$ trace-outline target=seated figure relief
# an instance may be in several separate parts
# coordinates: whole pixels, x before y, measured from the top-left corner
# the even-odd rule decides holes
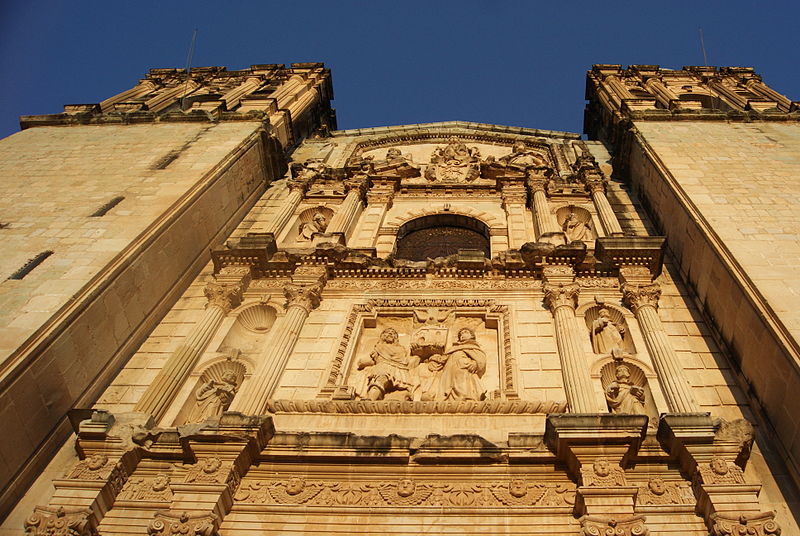
[[[356,380],[355,391],[359,397],[374,400],[407,400],[430,401],[463,400],[484,400],[486,391],[481,380],[486,371],[487,361],[486,354],[477,341],[475,333],[472,329],[464,327],[458,330],[456,340],[446,347],[447,327],[429,325],[417,330],[411,352],[400,343],[397,331],[393,328],[384,329],[370,354],[362,357],[356,361],[356,369],[361,372],[360,381]]]
[[[606,399],[611,413],[620,414],[638,414],[642,415],[646,414],[645,409],[645,392],[644,387],[633,384],[630,379],[631,375],[630,368],[621,362],[618,362],[615,368],[615,380],[609,383],[605,390]]]
[[[202,384],[195,392],[195,404],[189,417],[186,422],[200,422],[207,418],[221,415],[231,404],[239,386],[236,373],[232,371],[227,371],[222,376],[220,380],[210,379]]]
[[[403,155],[400,149],[393,147],[387,150],[386,158],[381,161],[374,162],[373,166],[375,174],[380,175],[406,177],[408,178],[420,176],[420,167],[414,163],[410,154]]]
[[[387,328],[381,333],[379,342],[375,346],[372,352],[366,358],[362,358],[357,364],[358,369],[363,371],[367,385],[360,389],[362,396],[371,400],[382,400],[389,394],[398,393],[394,396],[409,401],[415,384],[412,378],[411,366],[416,364],[412,359],[407,349],[398,343],[399,337],[397,331],[393,328]]]
[[[565,234],[568,242],[591,240],[593,237],[589,225],[583,221],[574,213],[570,212],[565,219],[562,225],[562,230]]]

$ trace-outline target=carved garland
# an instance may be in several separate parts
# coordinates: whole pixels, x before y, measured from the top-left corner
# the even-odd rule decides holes
[[[337,389],[344,388],[343,368],[353,340],[353,334],[360,325],[359,320],[368,315],[375,317],[382,312],[397,312],[391,309],[406,308],[470,308],[472,313],[480,310],[491,315],[497,315],[501,321],[503,342],[501,352],[503,378],[502,387],[505,398],[514,399],[518,398],[514,378],[515,362],[511,346],[511,334],[509,310],[508,306],[496,304],[494,300],[486,299],[371,299],[365,304],[357,304],[353,306],[347,320],[346,326],[330,370],[326,383],[319,393],[318,398],[330,398]]]

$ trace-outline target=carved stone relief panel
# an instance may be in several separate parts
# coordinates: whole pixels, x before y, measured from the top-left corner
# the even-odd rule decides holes
[[[333,396],[369,400],[394,400],[435,402],[454,401],[478,401],[502,398],[516,398],[515,367],[511,351],[510,323],[507,306],[498,306],[491,300],[459,300],[437,299],[399,300],[385,299],[354,306],[327,381],[320,395],[324,397]]]

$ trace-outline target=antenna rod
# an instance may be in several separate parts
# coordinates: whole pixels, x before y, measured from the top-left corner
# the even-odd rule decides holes
[[[183,94],[180,100],[180,105],[182,111],[183,108],[183,101],[185,97],[188,90],[188,83],[190,79],[191,65],[195,49],[197,35],[199,30],[196,27],[193,31],[192,39],[187,57],[186,66],[186,80]]]
[[[704,66],[709,66],[708,62],[706,50],[704,43],[704,37],[702,28],[699,28],[699,34],[701,47],[703,54],[704,62]]]

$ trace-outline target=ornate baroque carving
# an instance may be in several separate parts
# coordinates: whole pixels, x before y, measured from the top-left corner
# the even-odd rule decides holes
[[[200,460],[190,468],[185,477],[184,481],[187,483],[222,483],[226,481],[228,474],[229,467],[216,457],[211,457]]]
[[[577,283],[563,284],[554,284],[546,283],[544,286],[544,300],[547,307],[553,312],[559,307],[566,306],[574,308],[577,303],[577,299],[580,291],[580,287]]]
[[[394,290],[405,289],[413,290],[418,289],[447,289],[492,290],[498,289],[509,290],[526,290],[538,288],[541,284],[539,280],[527,279],[415,279],[369,279],[337,278],[327,282],[326,289],[357,289],[361,290],[380,289]],[[618,282],[614,286],[618,286]]]
[[[613,518],[587,515],[580,518],[582,528],[581,532],[581,536],[647,536],[650,534],[645,524],[646,519],[642,516],[634,516],[622,518]]]
[[[703,463],[698,465],[698,473],[702,484],[744,484],[745,481],[742,469],[738,466],[720,457],[713,457],[709,463]]]
[[[157,512],[154,519],[150,522],[147,528],[148,536],[215,536],[217,533],[215,524],[217,518],[216,514],[200,515],[189,516],[187,512],[176,514],[171,512]]]
[[[754,515],[741,515],[737,517],[716,513],[710,515],[713,524],[711,530],[711,536],[768,536],[772,535],[777,536],[781,534],[781,529],[777,522],[774,521],[775,512],[766,512]]]
[[[431,181],[446,182],[461,182],[474,180],[480,173],[480,155],[476,146],[468,149],[465,144],[456,137],[451,137],[444,148],[438,147],[434,150],[429,164],[425,171],[425,178]]]
[[[93,536],[97,535],[95,518],[91,509],[66,509],[62,507],[56,509],[52,508],[37,506],[31,516],[24,521],[25,534],[29,536]]]
[[[283,288],[285,296],[287,300],[287,307],[296,306],[301,307],[309,312],[319,306],[321,300],[322,284],[304,285],[299,285],[292,283],[288,283]]]
[[[241,303],[242,297],[242,284],[223,284],[215,282],[208,282],[204,290],[205,295],[208,300],[207,307],[214,306],[222,308],[226,314]]]
[[[661,289],[659,284],[655,283],[644,285],[639,285],[628,283],[622,284],[623,301],[631,310],[635,311],[639,308],[645,306],[650,306],[657,308],[659,299],[661,295]]]
[[[273,505],[300,504],[311,506],[368,506],[425,507],[528,507],[532,506],[571,507],[575,500],[575,487],[571,484],[563,484],[532,482],[521,479],[497,482],[471,482],[423,481],[407,478],[384,482],[340,482],[291,478],[287,480],[246,480],[233,497],[236,502]]]
[[[466,413],[499,415],[504,414],[537,414],[564,413],[566,409],[566,401],[496,400],[472,401],[461,401],[451,400],[447,401],[355,400],[341,400],[316,399],[312,400],[269,400],[267,408],[269,412],[294,413],[331,413],[354,414],[447,414]]]
[[[621,467],[614,465],[604,458],[599,458],[590,465],[586,464],[581,466],[581,473],[583,486],[604,487],[622,486],[626,485],[625,473]]]
[[[133,477],[128,480],[123,487],[117,498],[119,500],[144,501],[171,502],[173,494],[170,485],[170,477],[166,474],[159,474],[154,477]]]
[[[642,505],[688,504],[695,504],[695,498],[689,486],[671,481],[665,481],[659,477],[654,477],[649,480],[645,486],[640,486],[636,498],[637,504]]]
[[[109,463],[109,458],[103,454],[93,454],[80,461],[67,477],[71,479],[92,480],[105,480],[110,474],[114,464]]]
[[[576,283],[582,288],[613,288],[615,289],[619,287],[619,282],[618,278],[606,277],[599,277],[594,276],[590,277],[582,277],[576,279]]]

